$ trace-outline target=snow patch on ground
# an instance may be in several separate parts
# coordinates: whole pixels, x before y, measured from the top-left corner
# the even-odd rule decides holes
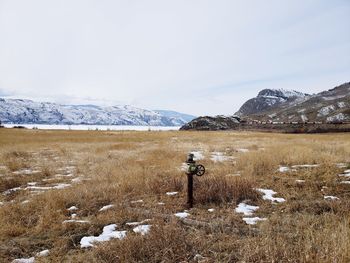
[[[260,188],[256,189],[256,190],[263,193],[264,194],[263,199],[266,200],[270,200],[272,202],[279,202],[277,203],[285,202],[285,199],[284,198],[280,198],[274,197],[272,196],[276,194],[277,193],[270,189],[263,189]]]
[[[47,248],[46,250],[44,250],[40,252],[39,252],[35,255],[39,257],[44,257],[48,256],[50,252],[49,251]]]
[[[145,201],[141,200],[135,200],[137,201],[132,201],[130,202],[134,204],[137,203],[143,203]]]
[[[21,174],[28,175],[36,174],[41,172],[40,170],[24,169],[16,171],[15,171],[12,173],[17,175]]]
[[[249,149],[243,148],[239,148],[235,150],[238,152],[245,153],[249,152]]]
[[[82,238],[80,242],[81,246],[81,248],[84,248],[93,247],[95,242],[103,242],[108,241],[114,238],[121,239],[125,238],[126,236],[126,231],[117,231],[115,230],[117,226],[116,224],[110,224],[112,225],[108,225],[103,228],[103,233],[98,236],[87,236]]]
[[[305,181],[306,180],[298,179],[296,180],[295,181],[295,182],[300,183],[304,183]]]
[[[258,208],[259,210],[259,206],[257,206],[247,205],[247,204],[243,202],[241,203],[236,207],[238,208],[235,208],[235,212],[239,213],[243,213],[244,215],[249,216],[253,215],[253,211],[254,213]]]
[[[335,196],[324,196],[324,199],[327,200],[339,200],[339,198]]]
[[[33,257],[29,258],[14,259],[12,262],[13,263],[33,263],[35,262],[35,258]]]
[[[279,167],[278,171],[282,173],[288,172],[290,171],[296,171],[294,169],[292,170],[288,167],[286,166],[279,166]]]
[[[219,152],[213,152],[211,153],[211,157],[210,159],[214,162],[222,162],[231,160],[234,158],[231,156],[227,156],[223,154],[225,153]]]
[[[186,172],[188,169],[188,164],[186,163],[182,163],[181,167],[179,169],[184,172]]]
[[[189,216],[190,214],[186,212],[177,212],[179,213],[175,213],[174,215],[179,218],[185,218]]]
[[[179,193],[177,192],[167,192],[166,195],[171,196],[177,195]]]
[[[72,206],[67,209],[69,211],[75,211],[79,209],[75,206]]]
[[[43,191],[55,189],[64,189],[71,186],[71,184],[62,183],[58,183],[60,184],[57,184],[53,186],[29,186],[24,189],[26,190],[28,190]]]
[[[214,208],[210,208],[209,210],[208,208],[208,212],[214,212],[216,210]]]
[[[267,220],[267,218],[253,217],[252,218],[244,217],[243,220],[244,221],[247,223],[245,224],[254,225],[259,221],[263,221]]]
[[[204,159],[204,156],[202,152],[200,151],[191,151],[193,152],[189,152],[192,153],[194,156],[193,160],[194,159],[196,161]]]
[[[150,231],[151,225],[140,225],[136,227],[132,230],[136,233],[140,233],[141,235],[145,235]]]
[[[113,208],[115,206],[112,204],[104,206],[100,209],[99,210],[100,212],[103,211]]]

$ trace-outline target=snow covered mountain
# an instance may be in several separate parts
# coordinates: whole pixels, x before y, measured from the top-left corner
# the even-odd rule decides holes
[[[245,103],[242,106],[236,114],[247,119],[253,119],[262,121],[283,122],[325,122],[350,121],[350,83],[345,83],[332,89],[311,95],[305,94],[298,92],[288,92],[280,90],[262,90],[257,97],[249,100]]]
[[[283,104],[289,104],[293,103],[297,101],[302,101],[306,99],[306,98],[310,96],[309,94],[305,94],[297,91],[292,90],[276,89],[264,89],[259,92],[257,97],[251,99],[245,102],[241,107],[238,112],[234,113],[238,116],[244,116],[257,113],[275,108]]]
[[[54,103],[44,102],[35,102],[30,100],[16,99],[4,99],[0,98],[0,121],[4,123],[29,124],[75,124],[114,125],[167,126],[180,126],[188,122],[186,118],[181,118],[181,114],[176,112],[164,115],[160,112],[150,110],[142,109],[127,105],[123,105],[104,107],[93,105],[62,105]]]

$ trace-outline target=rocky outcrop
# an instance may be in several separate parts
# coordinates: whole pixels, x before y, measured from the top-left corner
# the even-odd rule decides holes
[[[217,116],[215,117],[205,116],[203,117],[199,117],[186,124],[179,129],[182,130],[224,130],[233,129],[237,128],[240,122],[240,118],[236,116]]]

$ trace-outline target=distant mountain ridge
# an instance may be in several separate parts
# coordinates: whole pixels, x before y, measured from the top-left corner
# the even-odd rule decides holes
[[[260,113],[268,110],[273,109],[283,104],[290,103],[303,100],[310,96],[309,94],[304,94],[304,93],[292,90],[276,89],[265,89],[260,91],[256,97],[249,100],[243,104],[239,110],[234,114],[241,117],[246,116],[251,114]]]
[[[154,111],[135,107],[128,105],[122,105],[103,107],[95,105],[64,105],[48,102],[35,102],[31,100],[17,99],[8,99],[0,98],[0,121],[4,123],[29,124],[80,124],[103,125],[124,125],[155,126],[180,126],[188,122],[191,115],[170,111]]]
[[[265,89],[260,91],[256,97],[246,101],[234,115],[225,117],[221,116],[212,117],[206,116],[198,117],[180,128],[183,130],[215,130],[238,129],[249,129],[249,123],[272,124],[279,124],[283,125],[279,129],[284,128],[283,124],[294,124],[313,123],[317,124],[322,123],[346,123],[350,122],[350,81],[329,90],[312,95],[296,91],[292,91],[281,89]],[[255,128],[259,128],[257,125]]]
[[[261,121],[292,122],[305,122],[309,121],[314,122],[323,122],[346,121],[350,121],[350,81],[349,83],[345,83],[332,89],[311,95],[298,92],[299,93],[284,93],[282,94],[278,91],[271,90],[277,97],[273,99],[273,103],[266,105],[271,100],[265,96],[266,90],[259,92],[258,96],[244,103],[236,114],[245,119],[253,119]],[[286,94],[291,96],[285,96]]]

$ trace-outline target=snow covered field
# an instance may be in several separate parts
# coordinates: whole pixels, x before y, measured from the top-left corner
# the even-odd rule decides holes
[[[0,262],[115,262],[116,258],[123,262],[196,262],[200,259],[210,262],[229,262],[233,259],[239,262],[305,262],[309,261],[341,262],[349,256],[350,234],[349,227],[350,209],[350,134],[304,135],[220,132],[180,132],[176,131],[152,132],[147,131],[114,133],[92,132],[85,130],[73,132],[47,132],[39,130],[0,129]],[[206,175],[194,178],[194,191],[195,207],[189,210],[186,204],[186,178],[184,160],[191,151],[197,161],[206,167]]]

